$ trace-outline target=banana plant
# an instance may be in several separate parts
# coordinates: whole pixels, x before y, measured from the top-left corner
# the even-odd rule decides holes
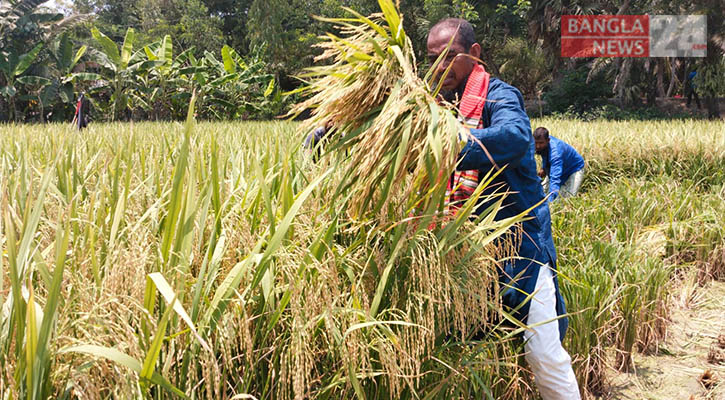
[[[58,35],[65,31],[71,26],[86,20],[90,17],[82,14],[65,15],[42,6],[48,0],[11,0],[0,2],[0,95],[8,101],[8,113],[11,120],[19,120],[22,115],[18,115],[21,105],[34,103],[37,96],[32,95],[42,90],[51,76],[43,71],[49,66],[43,62],[38,67],[30,70],[41,76],[27,77],[23,76],[31,66],[40,57],[41,49],[46,47]],[[47,51],[42,50],[43,58]],[[19,82],[23,86],[16,86]]]
[[[110,103],[112,120],[117,120],[126,112],[140,108],[146,110],[150,109],[149,103],[138,94],[139,79],[143,89],[143,81],[151,71],[168,63],[163,59],[148,59],[145,49],[134,52],[133,48],[135,39],[135,32],[133,28],[128,28],[123,42],[119,48],[111,39],[94,27],[91,32],[95,40],[100,47],[96,53],[96,59],[103,68],[103,84],[96,87],[96,90],[107,90],[111,92]],[[170,37],[161,41],[171,45]]]
[[[32,93],[36,96],[40,110],[41,122],[44,122],[46,108],[53,108],[57,105],[64,107],[73,103],[75,98],[74,89],[78,83],[86,81],[97,81],[103,79],[99,74],[84,72],[72,72],[87,50],[87,46],[83,45],[74,52],[73,44],[68,33],[63,33],[59,39],[50,43],[48,53],[54,64],[47,66],[53,71],[49,74],[49,78],[37,76],[24,76],[18,79],[18,82],[25,84]]]
[[[209,110],[215,118],[238,118],[259,110],[259,105],[275,91],[275,80],[273,75],[264,72],[265,64],[259,57],[252,56],[247,62],[232,48],[225,45],[221,51],[222,61],[215,58],[213,54],[206,52],[204,58],[208,67],[208,75],[211,79],[206,79],[200,88],[200,94],[206,95],[207,101],[211,106]]]
[[[55,42],[51,45],[50,54],[55,63],[58,78],[53,81],[59,87],[58,94],[64,103],[72,102],[74,98],[73,88],[75,83],[86,81],[102,80],[102,76],[96,73],[82,72],[73,72],[81,59],[87,53],[87,45],[82,45],[74,52],[72,42],[68,34],[64,33],[59,40]]]
[[[127,108],[128,102],[128,91],[132,89],[131,86],[134,68],[131,68],[137,64],[139,60],[132,60],[133,50],[133,46],[135,39],[135,32],[133,28],[128,28],[123,42],[119,50],[116,44],[107,36],[94,27],[91,31],[93,37],[99,47],[96,57],[98,63],[102,65],[104,72],[104,83],[100,88],[105,88],[111,91],[111,96],[110,100],[112,120],[117,120]]]
[[[134,94],[136,102],[144,106],[150,112],[153,119],[181,119],[185,115],[189,100],[189,95],[193,88],[187,85],[180,72],[188,63],[189,55],[193,52],[193,48],[185,50],[174,59],[173,43],[170,35],[166,35],[162,40],[144,47],[143,51],[146,59],[144,63],[146,67],[137,77],[144,93]],[[179,94],[183,94],[181,101],[176,101]],[[138,94],[143,94],[145,99],[141,98]]]
[[[17,116],[16,105],[16,96],[18,93],[16,86],[18,79],[32,64],[38,56],[43,46],[40,42],[33,49],[26,53],[20,54],[15,50],[11,48],[0,52],[0,72],[3,75],[5,86],[0,87],[0,95],[7,99],[10,106],[10,120],[16,120]]]

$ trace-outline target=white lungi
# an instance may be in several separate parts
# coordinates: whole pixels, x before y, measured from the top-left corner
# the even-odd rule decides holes
[[[580,400],[580,395],[576,379],[571,364],[571,358],[561,344],[556,309],[556,295],[551,267],[547,264],[540,268],[536,284],[535,292],[531,302],[527,322],[529,326],[546,321],[551,321],[541,325],[535,326],[525,331],[524,335],[525,343],[525,358],[534,375],[537,386],[541,395],[544,400]]]
[[[561,184],[559,192],[559,197],[562,198],[572,197],[577,194],[583,181],[585,174],[585,169],[583,168],[569,175],[566,181]],[[542,180],[542,184],[545,194],[548,194],[549,190],[549,177],[547,176]]]

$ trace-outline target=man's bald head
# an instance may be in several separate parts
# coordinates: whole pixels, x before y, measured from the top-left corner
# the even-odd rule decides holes
[[[480,55],[480,45],[476,43],[473,28],[470,23],[462,19],[448,18],[439,22],[432,27],[427,37],[427,56],[432,66],[444,53],[445,55],[437,67],[433,77],[437,80],[442,77],[441,88],[445,91],[454,90],[463,84],[474,68]]]
[[[472,45],[476,43],[475,34],[473,27],[469,22],[464,19],[458,18],[446,18],[435,24],[429,31],[428,37],[430,37],[445,32],[450,32],[449,37],[454,33],[457,33],[454,42],[459,44],[463,47],[465,51],[469,51]]]

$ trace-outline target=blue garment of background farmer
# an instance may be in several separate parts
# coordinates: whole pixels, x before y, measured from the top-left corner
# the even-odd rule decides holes
[[[694,70],[688,74],[685,84],[685,89],[687,101],[686,102],[686,106],[689,107],[691,103],[693,96],[699,110],[701,106],[700,100],[696,90],[696,85],[694,82],[697,72]]]
[[[584,158],[571,146],[567,143],[553,136],[549,136],[549,131],[543,127],[539,127],[534,132],[536,151],[542,158],[543,165],[543,169],[539,174],[540,178],[548,177],[548,193],[550,202],[557,198],[560,193],[560,188],[564,195],[572,196],[576,194],[583,178],[583,170],[585,166]]]
[[[460,153],[459,170],[480,170],[482,176],[496,166],[505,168],[483,194],[504,190],[510,193],[504,200],[505,206],[495,215],[498,220],[521,214],[532,208],[529,214],[532,218],[523,222],[523,232],[516,260],[506,262],[499,274],[502,287],[513,286],[503,292],[503,304],[512,309],[517,318],[533,326],[524,333],[526,356],[543,399],[579,399],[579,393],[570,358],[560,343],[566,330],[567,321],[564,317],[555,322],[549,322],[558,315],[565,313],[563,299],[560,293],[556,271],[556,254],[552,237],[549,209],[544,197],[534,157],[534,141],[529,120],[524,108],[522,95],[516,88],[492,77],[488,89],[487,102],[482,115],[484,129],[471,129],[469,133],[486,147],[491,159],[476,141],[470,139]],[[441,62],[435,75],[439,77],[448,67],[450,71],[440,86],[445,90],[462,93],[481,50],[469,22],[459,19],[446,19],[436,24],[429,33],[427,45],[428,59],[435,60],[450,46],[447,56]],[[485,204],[476,208],[481,211],[487,208]],[[527,301],[531,293],[535,299]]]

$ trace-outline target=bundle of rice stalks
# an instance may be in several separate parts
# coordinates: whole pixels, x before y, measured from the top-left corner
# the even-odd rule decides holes
[[[414,209],[431,214],[442,210],[447,180],[455,166],[461,146],[458,134],[460,125],[451,111],[436,101],[436,90],[431,88],[430,77],[419,78],[412,46],[402,27],[402,21],[391,0],[378,0],[383,13],[367,18],[350,9],[345,9],[355,17],[344,19],[323,19],[335,24],[344,38],[329,33],[319,45],[324,51],[315,61],[329,64],[310,68],[302,78],[308,80],[308,85],[300,90],[311,95],[309,99],[297,105],[292,112],[298,113],[311,108],[315,117],[301,127],[306,133],[313,124],[330,121],[335,125],[334,134],[327,138],[327,154],[350,155],[345,164],[348,172],[337,188],[337,193],[349,193],[349,212],[351,218],[360,219],[375,215],[379,217],[391,209],[408,214]]]
[[[321,65],[309,69],[303,77],[309,82],[301,91],[311,96],[293,109],[292,114],[311,109],[315,117],[300,127],[305,136],[314,125],[332,123],[334,128],[325,139],[325,161],[333,165],[325,171],[338,171],[322,183],[320,208],[345,230],[337,236],[321,232],[332,241],[327,247],[342,247],[333,260],[320,256],[321,264],[339,265],[334,270],[348,270],[342,280],[356,283],[340,291],[353,299],[348,302],[364,312],[356,313],[352,321],[337,323],[335,330],[346,333],[339,357],[347,367],[343,372],[358,396],[377,389],[392,395],[383,397],[400,398],[404,391],[429,397],[468,398],[490,390],[508,394],[525,389],[519,382],[518,366],[512,367],[512,333],[504,330],[491,316],[504,318],[499,301],[496,269],[498,260],[513,253],[514,244],[500,238],[524,216],[494,222],[503,200],[502,196],[470,225],[468,221],[485,187],[492,181],[494,173],[484,176],[473,195],[453,214],[445,215],[447,182],[455,168],[462,145],[459,136],[461,126],[450,105],[439,103],[431,74],[420,79],[412,46],[402,27],[402,20],[391,0],[378,0],[383,13],[368,18],[346,8],[353,18],[323,20],[334,23],[340,35],[328,34],[319,45],[324,51],[317,59]],[[488,376],[485,390],[469,382]],[[496,352],[469,351],[482,345],[490,345]],[[349,267],[359,266],[355,273]]]

